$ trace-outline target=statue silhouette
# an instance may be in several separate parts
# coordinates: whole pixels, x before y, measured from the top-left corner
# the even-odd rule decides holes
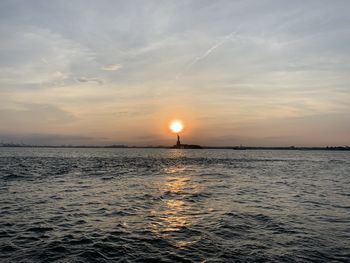
[[[177,141],[176,145],[179,146],[181,145],[180,138],[178,134],[177,137]]]

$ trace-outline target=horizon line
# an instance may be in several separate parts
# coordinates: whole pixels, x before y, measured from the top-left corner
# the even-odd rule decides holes
[[[9,143],[0,143],[0,147],[4,148],[8,147],[9,148],[132,148],[147,148],[170,149],[174,149],[173,145],[169,146],[163,145],[130,145],[132,146],[122,144],[100,145],[64,145],[66,144],[60,145],[37,145]],[[258,149],[265,150],[263,149],[270,150],[330,150],[350,150],[350,146],[346,145],[340,146],[341,145],[321,146],[261,146],[251,146],[237,145],[235,146],[199,146],[203,149],[222,149],[245,150],[260,150]]]

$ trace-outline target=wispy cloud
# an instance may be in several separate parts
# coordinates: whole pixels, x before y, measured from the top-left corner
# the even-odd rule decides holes
[[[209,56],[212,52],[227,42],[227,41],[232,39],[236,33],[237,32],[231,32],[231,33],[227,35],[219,41],[217,42],[203,53],[200,55],[196,57],[188,64],[184,68],[181,72],[177,74],[176,79],[180,78],[183,74],[184,74],[192,67],[197,63],[202,60]]]
[[[106,71],[116,71],[122,68],[122,65],[120,64],[108,64],[102,67],[102,69]]]
[[[88,82],[94,82],[100,85],[101,85],[105,82],[101,79],[97,78],[81,77],[76,79],[78,80],[76,81],[85,83]]]
[[[2,59],[0,66],[0,83],[15,85],[53,85],[66,81],[71,74],[71,68],[80,63],[89,64],[94,58],[94,54],[83,45],[67,37],[49,29],[44,29],[34,26],[21,26],[9,25],[11,26],[0,28],[0,35],[1,40],[0,47],[0,55]]]

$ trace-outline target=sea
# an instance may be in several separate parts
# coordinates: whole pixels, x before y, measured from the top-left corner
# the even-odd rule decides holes
[[[0,262],[190,262],[350,262],[350,151],[312,151],[290,150],[168,149],[34,148],[12,148],[0,147]]]

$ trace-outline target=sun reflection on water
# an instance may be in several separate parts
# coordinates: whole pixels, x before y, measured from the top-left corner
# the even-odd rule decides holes
[[[170,192],[171,193],[178,193],[185,190],[186,187],[188,182],[189,182],[189,179],[185,177],[168,177],[166,182],[165,185],[166,191]]]
[[[186,151],[185,151],[182,149],[172,149],[168,151],[167,152],[168,157],[173,158],[178,158],[185,157],[186,155]]]
[[[163,186],[164,196],[163,201],[164,209],[160,218],[162,220],[163,230],[165,232],[171,231],[175,231],[179,230],[186,225],[188,221],[188,217],[186,216],[186,212],[189,208],[183,199],[184,197],[182,193],[186,187],[189,180],[188,178],[181,176],[170,176],[166,178]],[[170,169],[176,169],[175,167]]]
[[[159,184],[159,188],[162,193],[161,202],[158,208],[153,214],[157,218],[155,224],[153,224],[153,230],[155,234],[164,238],[171,239],[174,233],[182,230],[185,228],[189,227],[195,223],[195,218],[191,214],[193,211],[192,203],[187,200],[188,196],[198,191],[198,187],[191,179],[188,175],[184,175],[185,167],[181,166],[169,167],[164,170],[168,176],[162,178]],[[180,240],[178,239],[174,240],[175,245],[179,247],[183,247],[194,242],[185,238]]]
[[[163,221],[163,231],[166,232],[177,231],[179,230],[186,225],[188,221],[188,217],[182,213],[186,207],[184,202],[180,200],[168,200],[164,202],[167,208],[163,213],[163,216],[159,218]]]
[[[184,171],[185,171],[185,167],[166,167],[168,168],[164,168],[164,172],[168,174],[173,174],[178,173]]]

